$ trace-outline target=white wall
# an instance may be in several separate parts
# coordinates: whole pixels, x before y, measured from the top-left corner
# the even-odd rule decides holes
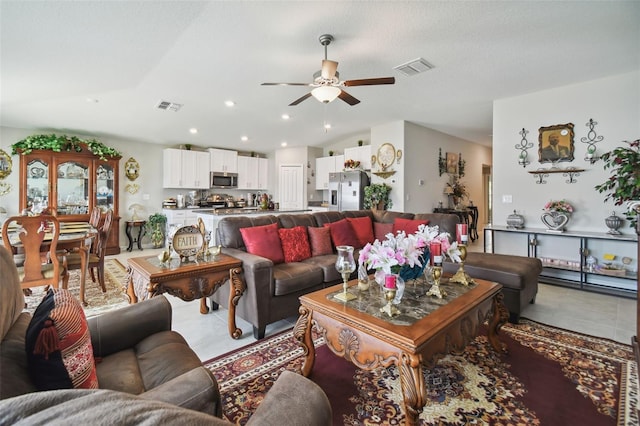
[[[573,205],[576,210],[567,229],[573,230],[603,232],[608,231],[604,219],[614,211],[621,217],[625,209],[621,206],[614,206],[612,202],[603,203],[605,195],[597,192],[594,187],[609,178],[609,171],[604,171],[602,160],[592,165],[584,160],[587,144],[579,141],[589,133],[586,124],[591,118],[599,124],[595,128],[596,134],[604,137],[603,141],[597,144],[597,152],[601,154],[623,145],[622,140],[634,140],[640,137],[640,71],[629,73],[592,81],[495,101],[493,117],[493,144],[494,224],[506,226],[506,218],[514,209],[524,216],[528,227],[544,228],[540,218],[544,204],[550,200],[565,199]],[[561,168],[572,166],[585,169],[573,184],[564,183],[568,179],[561,174],[551,174],[546,178],[547,184],[536,184],[532,175],[528,171],[551,166],[538,163],[538,128],[567,123],[574,123],[575,161],[560,163]],[[535,145],[529,152],[531,164],[524,168],[517,163],[519,151],[514,148],[521,140],[519,133],[523,127],[530,132],[526,138]],[[513,202],[509,204],[501,202],[503,195],[511,195]],[[633,233],[626,222],[621,231],[627,234]]]

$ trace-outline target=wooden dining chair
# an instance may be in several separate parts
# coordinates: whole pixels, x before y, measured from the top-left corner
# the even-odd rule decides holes
[[[90,273],[91,279],[95,284],[96,278],[103,292],[106,292],[104,265],[104,259],[106,254],[107,244],[111,229],[113,218],[113,210],[109,209],[104,215],[101,226],[98,229],[98,233],[91,245],[87,260],[87,267]],[[78,252],[66,254],[66,265],[69,270],[80,269],[82,268],[81,256]],[[85,284],[81,278],[80,289],[80,299],[82,303],[86,305],[84,294]]]
[[[22,289],[26,290],[32,287],[45,286],[52,286],[57,289],[61,281],[64,288],[68,285],[68,273],[64,258],[60,259],[56,254],[56,250],[60,233],[60,225],[58,219],[51,215],[40,215],[36,216],[12,216],[5,221],[2,228],[2,235],[3,243],[14,255],[14,259],[18,260],[24,254],[24,261],[16,261]]]
[[[99,207],[95,206],[92,210],[89,219],[89,224],[95,228],[97,229],[99,226],[101,218],[101,210]]]

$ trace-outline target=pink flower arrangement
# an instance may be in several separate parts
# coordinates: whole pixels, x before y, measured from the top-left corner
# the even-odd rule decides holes
[[[376,239],[373,243],[369,243],[359,252],[359,264],[376,271],[376,280],[384,278],[384,274],[399,273],[401,268],[405,267],[412,268],[416,266],[422,267],[424,261],[428,261],[428,246],[433,241],[440,241],[443,253],[456,262],[460,262],[460,253],[455,242],[449,243],[449,233],[440,233],[437,226],[420,225],[415,234],[406,235],[404,231],[400,231],[395,235],[391,233],[385,235],[386,239],[382,242]]]
[[[563,199],[564,200],[553,200],[546,203],[543,210],[548,212],[551,211],[555,211],[565,213],[573,213],[574,209],[571,204]]]

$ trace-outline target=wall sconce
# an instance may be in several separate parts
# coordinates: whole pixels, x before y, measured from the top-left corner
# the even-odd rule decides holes
[[[586,137],[581,138],[581,142],[588,144],[587,149],[584,160],[590,162],[588,163],[593,164],[601,158],[596,154],[596,148],[595,144],[602,141],[604,139],[603,136],[597,136],[594,128],[598,123],[591,119],[585,125],[590,129]]]
[[[526,136],[529,132],[523,127],[519,133],[522,137],[520,143],[515,145],[515,149],[520,150],[520,153],[518,157],[518,163],[524,167],[531,163],[528,160],[528,154],[527,150],[533,147],[533,143],[529,143],[526,138]]]

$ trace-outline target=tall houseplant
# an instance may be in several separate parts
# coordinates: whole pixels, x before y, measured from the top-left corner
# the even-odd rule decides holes
[[[392,207],[392,201],[390,198],[390,192],[392,188],[386,184],[382,183],[383,184],[372,184],[364,188],[364,208],[371,209],[369,208],[380,209],[388,209]]]
[[[146,223],[146,229],[155,248],[159,248],[164,246],[164,242],[166,225],[167,219],[166,215],[159,213],[154,213],[149,216]]]
[[[640,138],[632,142],[624,141],[629,147],[618,147],[609,152],[605,153],[601,157],[604,163],[604,170],[611,169],[612,175],[603,183],[594,187],[599,193],[608,192],[604,201],[613,200],[616,206],[621,205],[627,201],[636,200],[640,200]],[[634,227],[637,220],[637,215],[636,211],[624,212],[630,222],[630,226]]]

